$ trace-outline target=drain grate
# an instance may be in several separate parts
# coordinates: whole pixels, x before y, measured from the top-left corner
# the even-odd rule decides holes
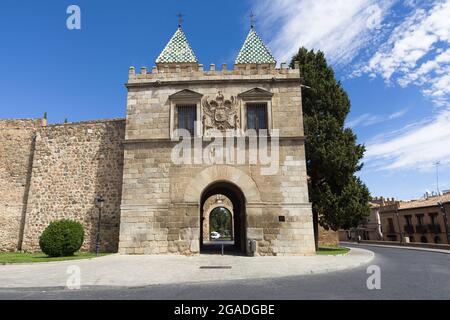
[[[230,266],[200,266],[200,269],[232,269],[232,267]]]

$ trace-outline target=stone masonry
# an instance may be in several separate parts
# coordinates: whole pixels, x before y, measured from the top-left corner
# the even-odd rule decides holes
[[[98,210],[94,205],[95,197],[102,195],[106,201],[102,216],[102,251],[117,252],[119,232],[123,161],[124,120],[97,121],[46,126],[43,120],[0,121],[0,144],[2,158],[1,177],[2,194],[0,212],[0,225],[2,229],[0,249],[4,251],[13,251],[21,248],[26,251],[39,251],[39,236],[51,221],[66,218],[80,221],[85,227],[85,241],[82,250],[92,250],[95,244],[96,224],[98,217]]]
[[[201,195],[211,183],[222,180],[239,187],[245,197],[246,206],[245,225],[245,240],[257,240],[258,255],[290,255],[315,253],[311,208],[308,196],[301,102],[300,77],[298,69],[276,69],[270,66],[258,65],[218,71],[213,66],[206,72],[201,65],[196,68],[190,66],[171,68],[167,66],[155,67],[150,74],[144,67],[139,75],[135,73],[134,68],[130,69],[125,146],[124,178],[122,202],[119,252],[127,254],[157,254],[163,253],[194,254],[199,253]],[[220,90],[226,96],[237,96],[246,92],[268,92],[273,95],[271,102],[272,127],[280,130],[280,169],[277,175],[261,176],[261,165],[174,165],[171,160],[172,149],[179,142],[171,138],[171,97],[187,90],[205,96],[214,97]],[[280,222],[280,216],[286,220]]]
[[[22,221],[26,208],[29,181],[31,174],[31,168],[32,156],[34,148],[34,139],[36,131],[46,123],[44,119],[36,120],[4,120],[0,121],[0,214],[0,251],[13,251],[18,249],[20,245],[19,240],[22,233]]]

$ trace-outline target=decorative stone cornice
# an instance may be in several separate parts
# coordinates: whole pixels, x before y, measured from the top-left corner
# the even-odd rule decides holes
[[[178,143],[183,139],[169,139],[171,138],[157,139],[151,138],[149,139],[127,139],[123,141],[123,144],[127,145],[134,144],[138,144],[143,143],[141,144],[150,143]],[[306,140],[306,136],[283,136],[277,138],[281,141],[304,141]],[[211,142],[211,137],[202,137],[204,143],[205,142],[206,143]],[[268,138],[270,141],[271,137],[270,136],[266,138]],[[248,140],[250,138],[246,137],[244,137]],[[196,139],[194,138],[190,138],[191,140]],[[241,137],[235,137],[236,139]],[[188,138],[182,138],[185,139],[190,139]]]
[[[206,79],[208,78],[202,79],[192,80],[188,79],[184,80],[167,80],[147,81],[131,82],[124,84],[128,88],[157,87],[171,86],[175,86],[180,85],[180,86],[193,85],[202,85],[206,83],[209,85],[236,84],[252,83],[263,84],[271,84],[279,82],[288,82],[302,84],[302,79],[298,77],[292,78],[277,78],[275,77],[262,79],[260,78],[246,78],[240,77],[238,78]]]

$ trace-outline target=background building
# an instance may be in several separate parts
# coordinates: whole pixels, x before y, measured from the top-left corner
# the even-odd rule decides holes
[[[361,221],[357,228],[350,230],[339,230],[339,241],[357,240],[359,234],[362,240],[383,240],[383,230],[381,222],[380,211],[381,206],[385,203],[385,199],[375,199],[369,202],[370,208],[370,215],[366,218]]]
[[[357,229],[351,230],[342,230],[339,237],[341,241],[352,240],[356,240],[359,234],[363,240],[368,240],[395,241],[400,242],[403,237],[403,242],[422,243],[449,244],[446,232],[447,220],[438,203],[442,203],[446,209],[447,213],[450,212],[450,192],[447,192],[440,196],[430,196],[424,199],[409,201],[396,201],[392,199],[377,198],[371,201],[371,214],[369,218],[361,222]]]
[[[450,212],[450,192],[440,196],[433,196],[426,199],[404,202],[397,202],[394,204],[381,207],[381,217],[384,233],[384,240],[389,241],[400,241],[401,236],[406,237],[406,241],[424,243],[449,244],[446,233],[446,221],[438,204],[439,202],[443,203],[447,211]],[[396,213],[398,211],[398,218]]]

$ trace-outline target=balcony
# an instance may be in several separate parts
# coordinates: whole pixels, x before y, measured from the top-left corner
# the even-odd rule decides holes
[[[414,234],[414,226],[410,225],[405,225],[404,228],[404,232],[407,234]]]
[[[433,234],[437,234],[441,233],[441,228],[439,224],[429,224],[428,226],[429,232]]]
[[[427,226],[423,225],[416,225],[416,232],[420,234],[425,234],[429,231],[428,230]]]

